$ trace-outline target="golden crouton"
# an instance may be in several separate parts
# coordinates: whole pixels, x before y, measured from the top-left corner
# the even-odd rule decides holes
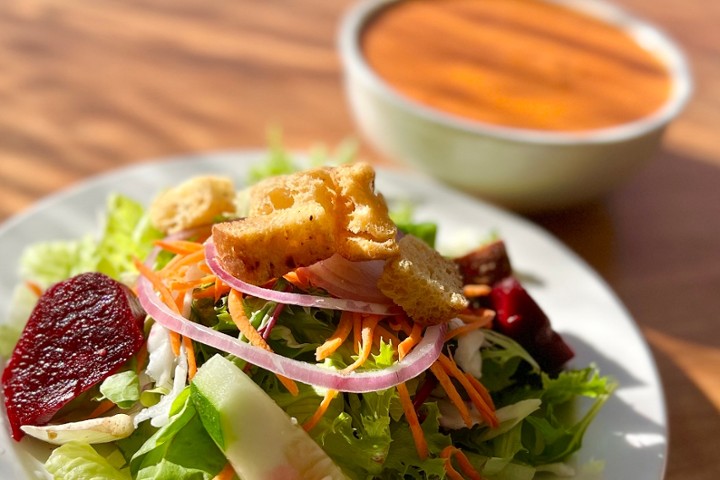
[[[274,212],[293,208],[298,205],[313,203],[320,204],[325,210],[332,211],[337,195],[333,178],[327,169],[319,168],[283,176],[271,177],[253,186],[250,190],[249,195],[248,216],[270,215]]]
[[[441,255],[418,238],[407,234],[399,242],[399,254],[387,260],[378,284],[379,289],[401,307],[413,320],[426,325],[434,325],[448,321],[467,306],[467,300],[462,293],[462,280],[455,264]]]
[[[249,211],[247,220],[217,224],[213,228],[213,234],[222,264],[236,276],[250,283],[259,284],[286,273],[299,266],[306,266],[329,257],[336,253],[352,261],[379,259],[387,258],[397,252],[396,227],[389,217],[384,199],[374,191],[374,170],[368,164],[354,164],[335,168],[325,167],[268,179],[252,187],[249,196]]]
[[[212,223],[216,217],[222,214],[235,211],[234,201],[235,192],[232,182],[229,178],[210,176],[203,176],[190,179],[173,188],[161,193],[151,204],[149,212],[151,222],[157,228],[166,233],[171,233],[194,227]]]
[[[234,276],[252,284],[259,285],[284,274],[300,266],[306,266],[329,257],[333,254],[334,236],[334,220],[320,204],[309,202],[291,209],[280,210],[271,215],[256,216],[215,224],[213,228],[213,237],[221,264]]]
[[[397,229],[393,221],[389,218],[387,206],[382,196],[375,192],[375,173],[372,167],[365,163],[355,163],[336,167],[332,172],[338,194],[337,208],[340,221],[340,237],[338,247],[338,253],[345,258],[354,261],[371,259],[386,258],[397,252],[397,244],[395,240]]]

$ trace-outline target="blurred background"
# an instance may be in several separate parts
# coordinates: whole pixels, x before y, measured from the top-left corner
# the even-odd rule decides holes
[[[194,152],[264,147],[269,128],[281,127],[287,147],[302,150],[319,143],[331,146],[358,135],[343,93],[336,43],[338,23],[351,0],[247,0],[204,2],[185,0],[126,0],[7,0],[0,3],[0,222],[18,214],[43,197],[96,174],[139,162]],[[720,2],[701,0],[615,0],[617,4],[658,25],[681,45],[689,57],[695,81],[694,98],[667,133],[662,151],[642,172],[601,200],[581,208],[529,217],[568,244],[605,278],[629,308],[653,348],[666,389],[670,420],[670,451],[667,479],[720,479],[720,458],[715,451],[720,437],[720,255],[720,32]],[[359,137],[361,157],[394,168],[404,168],[379,155]]]

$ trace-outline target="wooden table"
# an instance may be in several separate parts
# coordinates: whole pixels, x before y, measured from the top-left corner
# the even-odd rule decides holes
[[[339,63],[335,50],[338,19],[351,0],[282,0],[215,2],[172,0],[111,2],[107,0],[9,0],[0,2],[0,221],[23,210],[42,197],[95,174],[153,158],[199,151],[263,147],[269,127],[281,126],[288,147],[302,149],[320,142],[331,146],[356,133],[342,93]],[[581,209],[531,218],[557,235],[601,273],[627,305],[652,345],[665,386],[670,418],[670,452],[667,479],[720,479],[720,457],[716,450],[720,440],[720,178],[720,33],[720,3],[706,0],[616,0],[629,9],[657,23],[681,43],[689,55],[697,81],[694,99],[668,133],[664,148],[644,171],[600,202]],[[365,159],[388,163],[363,143],[361,151]]]

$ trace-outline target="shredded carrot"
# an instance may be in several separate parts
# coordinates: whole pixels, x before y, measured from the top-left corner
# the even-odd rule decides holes
[[[480,297],[489,295],[492,291],[492,287],[488,285],[478,284],[468,284],[463,286],[463,292],[464,296],[469,297]]]
[[[134,264],[137,269],[144,277],[150,281],[156,292],[158,292],[162,301],[176,313],[181,313],[176,302],[168,288],[164,284],[159,276],[150,268],[136,258],[134,260]],[[171,348],[176,358],[180,353],[180,338],[178,333],[171,330],[169,332],[170,336]]]
[[[482,480],[481,476],[473,466],[465,454],[461,450],[454,446],[450,445],[442,450],[439,457],[446,459],[445,466],[446,471],[449,477],[453,479],[457,478],[463,480],[463,478],[452,465],[452,458],[455,457],[463,473],[472,480]]]
[[[314,413],[303,425],[303,429],[308,432],[312,430],[317,424],[326,412],[329,406],[332,401],[337,395],[339,391],[330,389],[326,391],[323,399]]]
[[[418,323],[414,323],[412,327],[411,332],[408,337],[403,340],[398,346],[398,357],[400,361],[411,351],[414,346],[418,344],[422,337],[422,326]]]
[[[237,476],[231,464],[228,462],[225,466],[212,480],[231,480]]]
[[[179,357],[180,353],[181,337],[176,331],[169,330],[171,349],[175,357]]]
[[[316,350],[316,360],[321,361],[328,357],[339,348],[349,335],[353,327],[353,315],[351,312],[343,311],[337,326],[332,335],[321,345]]]
[[[294,270],[284,275],[283,278],[295,286],[303,290],[304,290],[310,287],[309,278],[300,270]]]
[[[470,323],[457,328],[451,329],[447,331],[444,338],[444,342],[447,342],[456,337],[467,333],[471,331],[478,330],[486,326],[479,322],[473,322],[475,323]]]
[[[492,410],[494,411],[496,408],[491,396],[485,386],[476,378],[469,373],[465,373],[465,375],[468,379],[473,385],[478,393],[483,397],[483,399]]]
[[[213,275],[208,275],[194,280],[180,281],[178,280],[170,282],[169,287],[174,290],[187,290],[199,287],[205,284],[209,284],[215,281],[216,277]]]
[[[188,364],[188,379],[192,380],[195,375],[197,368],[195,352],[191,339],[186,336],[182,336],[182,343],[185,348]]]
[[[291,379],[279,374],[275,374],[278,379],[285,387],[292,396],[297,396],[299,393],[299,389],[296,383]]]
[[[169,252],[181,255],[189,254],[203,249],[203,245],[201,243],[184,240],[168,240],[164,239],[155,241],[155,245]]]
[[[171,349],[175,357],[179,357],[180,353],[181,337],[176,331],[169,330]]]
[[[353,348],[356,354],[360,351],[362,340],[361,336],[362,332],[362,315],[357,312],[352,312],[353,326]]]
[[[136,258],[134,260],[134,264],[137,269],[152,285],[157,293],[159,293],[162,301],[176,313],[180,313],[177,304],[168,287],[164,284],[160,276],[149,267]]]
[[[382,317],[377,315],[369,315],[362,319],[362,316],[358,315],[361,319],[362,327],[361,338],[362,336],[362,345],[357,359],[350,365],[340,371],[343,373],[348,373],[360,367],[369,358],[373,344],[373,336],[375,327]]]
[[[253,327],[245,313],[242,303],[242,296],[237,290],[231,290],[228,297],[228,310],[232,319],[235,323],[240,331],[248,340],[253,345],[258,346],[266,350],[271,351],[270,347],[260,333]]]
[[[88,419],[92,418],[96,418],[101,416],[108,411],[115,407],[115,403],[108,399],[105,399],[99,403],[97,407],[88,415]]]
[[[282,276],[284,277],[283,278],[292,284],[298,284],[300,281],[296,271],[291,271]]]
[[[398,337],[388,330],[379,324],[375,328],[376,334],[374,344],[379,344],[380,341],[384,339],[386,343],[390,342],[393,345],[398,345],[401,343]]]
[[[482,328],[487,327],[492,321],[495,315],[491,313],[486,315],[480,316],[474,316],[474,320],[470,321],[464,325],[447,331],[445,335],[445,342],[447,342],[453,338],[460,335]],[[459,316],[461,319],[466,320],[460,316]]]
[[[496,427],[499,423],[494,411],[485,401],[482,396],[477,390],[474,385],[452,360],[444,354],[440,354],[438,361],[450,376],[451,375],[458,381],[466,391],[472,402],[487,424],[492,428]]]
[[[178,255],[172,258],[161,270],[164,275],[174,271],[179,271],[181,267],[188,266],[194,264],[199,263],[204,260],[204,250],[201,249],[191,253],[184,255]]]
[[[174,294],[174,300],[177,307],[178,312],[184,312],[186,293],[187,295],[188,290],[173,290]]]
[[[235,290],[231,290],[228,296],[228,311],[233,321],[241,332],[253,346],[259,347],[271,352],[272,350],[260,333],[256,330],[250,322],[244,311],[241,294]],[[282,375],[276,374],[278,379],[292,395],[296,395],[300,392],[294,381]]]
[[[430,367],[431,371],[447,394],[450,401],[455,405],[468,428],[471,428],[473,423],[467,406],[452,382],[452,381],[438,360]]]
[[[216,303],[222,296],[229,294],[230,287],[219,279],[215,278],[212,286],[208,286],[207,288],[198,288],[194,289],[192,294],[193,298],[197,299],[202,298],[213,298]]]
[[[495,316],[496,312],[491,309],[473,309],[457,315],[463,322],[468,323],[472,323],[479,322],[486,323],[492,320]]]
[[[26,287],[35,295],[39,297],[43,295],[43,290],[40,286],[40,285],[32,281],[26,279],[25,283]]]
[[[411,398],[408,391],[405,383],[401,383],[396,386],[404,413],[412,434],[415,445],[418,455],[421,460],[425,460],[428,456],[429,453],[427,443],[424,434]]]
[[[206,273],[207,274],[213,274],[212,270],[210,268],[205,261],[197,264],[197,268],[202,272]]]
[[[198,288],[194,289],[192,295],[193,299],[211,298],[215,298],[217,289],[215,285],[211,286],[204,288]]]
[[[452,465],[451,458],[447,458],[445,461],[444,468],[446,472],[447,476],[450,480],[466,480],[462,476]]]
[[[214,285],[215,293],[214,301],[215,300],[216,304],[223,295],[227,295],[230,291],[230,287],[226,283],[222,281],[217,277]]]

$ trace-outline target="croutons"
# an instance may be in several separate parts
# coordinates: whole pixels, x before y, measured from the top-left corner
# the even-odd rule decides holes
[[[338,247],[338,253],[348,260],[357,261],[387,258],[396,253],[398,249],[396,239],[397,228],[393,221],[389,218],[387,206],[382,196],[375,192],[375,172],[370,165],[363,163],[354,163],[335,168],[332,173],[338,193],[338,204],[340,224],[340,239]]]
[[[418,238],[407,234],[399,242],[399,254],[387,260],[378,284],[379,289],[401,307],[414,321],[427,325],[433,325],[446,322],[467,306],[467,300],[462,293],[462,280],[455,264],[441,255]]]
[[[231,274],[251,284],[259,285],[284,274],[299,266],[305,266],[330,257],[334,252],[333,228],[328,228],[329,221],[327,212],[321,208],[319,204],[304,204],[293,209],[281,210],[272,215],[249,217],[217,224],[213,228],[213,237],[221,263]]]
[[[190,179],[173,188],[161,193],[151,204],[149,212],[151,221],[154,226],[165,233],[173,233],[182,230],[212,223],[216,217],[225,213],[234,212],[235,208],[234,202],[235,192],[232,181],[228,178],[212,176],[203,176]]]
[[[249,196],[249,216],[241,220],[216,224],[213,228],[213,235],[221,264],[234,275],[249,283],[261,284],[286,273],[299,266],[306,266],[329,257],[336,253],[352,261],[380,259],[388,258],[397,252],[395,224],[390,220],[384,198],[374,191],[374,170],[368,164],[358,163],[332,168],[328,167],[318,168],[290,175],[270,178],[252,187]]]

